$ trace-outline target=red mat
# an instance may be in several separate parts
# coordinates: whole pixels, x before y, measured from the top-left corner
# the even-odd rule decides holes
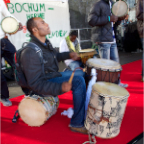
[[[67,94],[60,96],[59,95],[60,100],[60,104],[57,112],[56,115],[52,116],[43,126],[39,127],[30,127],[25,124],[20,118],[17,123],[12,123],[12,119],[14,114],[17,109],[18,104],[23,97],[23,96],[18,97],[11,99],[13,105],[10,107],[3,107],[1,104],[1,140],[2,144],[45,144],[43,143],[52,144],[81,144],[86,141],[88,141],[88,136],[82,134],[71,132],[69,128],[68,127],[70,121],[71,120],[64,116],[61,116],[61,112],[72,106],[72,97],[71,93],[67,93]],[[121,127],[120,132],[120,134],[116,137],[112,139],[107,139],[109,140],[97,138],[97,144],[125,144],[130,141],[138,135],[143,132],[143,83],[139,80],[141,80],[141,60],[128,64],[124,65],[123,64],[122,78],[122,82],[128,83],[129,85],[130,86],[126,89],[128,90],[130,94]]]

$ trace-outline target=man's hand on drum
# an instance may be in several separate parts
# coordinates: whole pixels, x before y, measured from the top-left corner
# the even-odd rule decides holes
[[[72,86],[73,85],[67,82],[63,82],[62,85],[62,92],[67,92],[71,90]]]
[[[70,58],[75,61],[76,60],[80,60],[80,59],[79,55],[75,52],[71,52],[70,54]]]
[[[23,29],[23,25],[20,23],[19,22],[19,27],[18,31],[21,31]]]
[[[110,17],[110,21],[113,22],[117,22],[118,21],[118,17],[114,15],[111,15]]]

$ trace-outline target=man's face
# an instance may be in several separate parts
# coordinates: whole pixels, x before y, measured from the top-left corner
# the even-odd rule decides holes
[[[34,18],[34,19],[36,26],[34,29],[35,32],[36,30],[36,33],[40,36],[46,36],[46,35],[51,33],[50,29],[48,24],[46,23],[45,22],[42,18],[36,18],[38,17]]]
[[[72,36],[70,36],[70,39],[73,43],[76,39],[76,36],[74,35]]]

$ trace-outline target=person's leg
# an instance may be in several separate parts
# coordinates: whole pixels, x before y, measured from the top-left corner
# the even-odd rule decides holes
[[[144,81],[144,69],[143,71],[144,67],[144,45],[143,41],[144,41],[142,37],[141,39],[143,51],[142,60],[142,81]]]
[[[70,67],[70,68],[73,72],[75,69],[75,68],[82,67],[83,69],[83,65],[81,61],[74,61],[72,62],[67,66]]]
[[[72,127],[83,127],[84,125],[85,110],[85,106],[86,92],[86,87],[84,79],[82,76],[74,76],[72,83],[73,98],[74,110],[74,114],[71,120],[70,125]],[[59,77],[48,80],[49,81],[54,82],[61,83],[65,82],[69,80],[69,77],[63,76],[64,77]]]
[[[1,73],[1,102],[2,102],[4,106],[11,106],[12,104],[9,100],[9,93],[6,80],[4,76],[2,70]]]
[[[83,76],[84,77],[85,76],[85,72],[84,72],[81,70],[77,70],[74,72],[74,76]],[[66,71],[64,72],[60,72],[62,75],[62,77],[69,77],[70,79],[70,75],[71,76],[73,71]]]
[[[106,59],[110,59],[110,48],[111,44],[106,43],[101,43],[103,44],[99,44],[98,48],[99,46],[98,50],[99,48],[99,51],[100,58]]]
[[[119,57],[118,52],[117,45],[118,44],[115,43],[111,44],[110,51],[110,59],[115,61],[119,63]]]

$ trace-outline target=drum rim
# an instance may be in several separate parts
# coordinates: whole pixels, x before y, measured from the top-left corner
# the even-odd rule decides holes
[[[96,50],[91,48],[92,51],[86,51],[89,52],[94,52]],[[86,53],[87,52],[82,52],[84,51],[80,52],[82,51],[80,49],[79,53]],[[81,49],[84,50],[88,50],[86,49]]]
[[[118,66],[116,66],[120,68],[110,68],[109,66],[104,66],[100,67],[96,66],[92,66],[90,63],[89,65],[87,60],[86,65],[91,68],[96,68],[96,69],[105,71],[116,72],[122,71],[122,69],[121,65],[117,62],[113,61],[114,62],[118,64]],[[103,59],[101,60],[105,60],[107,59]],[[113,60],[109,60],[111,61]],[[97,57],[97,59],[98,59],[98,58]],[[89,58],[89,60],[90,60],[90,59]],[[100,60],[100,59],[99,58],[99,60]]]
[[[126,1],[122,0],[121,1],[125,2],[127,6],[127,10],[125,14],[121,16],[118,17],[122,17],[125,16],[128,12],[128,3],[127,5]],[[113,11],[113,7],[116,2],[115,1],[111,9],[112,14],[114,15]],[[118,0],[117,2],[119,2]]]
[[[19,24],[16,19],[10,16],[6,16],[8,17],[3,18],[1,22],[1,27],[4,32],[9,34],[12,34],[18,31],[19,27],[19,25],[15,31],[11,32],[10,33],[6,32],[5,31],[2,26],[2,24],[3,20],[7,18],[11,18],[15,20],[16,20],[17,24]]]

